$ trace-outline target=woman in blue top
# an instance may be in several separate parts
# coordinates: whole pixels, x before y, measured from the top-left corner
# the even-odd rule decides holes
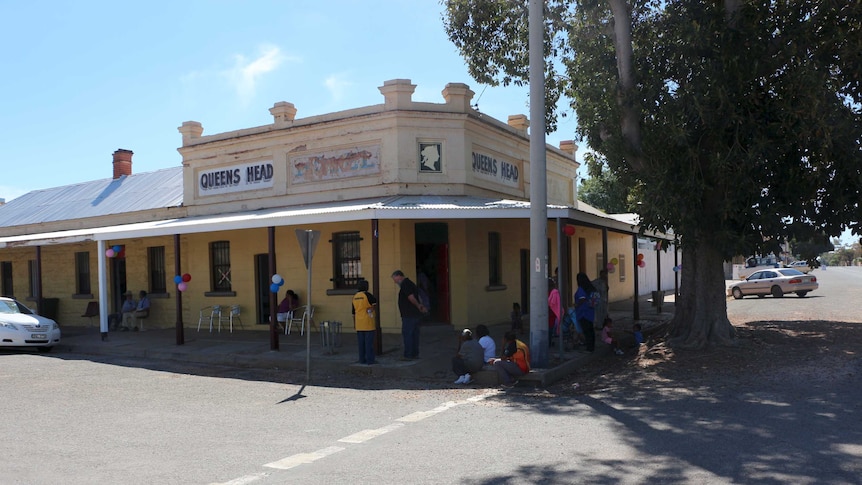
[[[586,350],[592,353],[595,349],[595,331],[594,326],[595,312],[591,302],[591,294],[597,291],[585,273],[578,273],[576,277],[578,288],[574,295],[574,302],[576,311],[576,315],[584,335]]]

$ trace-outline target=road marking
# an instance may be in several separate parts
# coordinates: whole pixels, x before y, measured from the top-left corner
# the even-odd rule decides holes
[[[251,475],[248,475],[234,479],[228,482],[220,483],[212,483],[209,485],[246,485],[253,482],[266,477],[270,474],[265,472]]]
[[[352,443],[362,443],[374,438],[403,427],[404,423],[395,423],[388,425],[381,428],[364,430],[346,437],[338,440],[339,442]]]
[[[336,446],[332,446],[309,453],[302,453],[293,455],[274,462],[262,465],[266,467],[286,470],[303,464],[309,464],[315,461],[330,455],[344,450],[345,448]]]

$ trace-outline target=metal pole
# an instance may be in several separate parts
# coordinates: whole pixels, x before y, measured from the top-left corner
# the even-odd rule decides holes
[[[309,316],[307,323],[308,326],[306,330],[307,344],[307,370],[306,381],[310,383],[310,347],[311,321],[312,295],[311,289],[312,281],[312,270],[311,257],[309,257],[307,272],[307,302],[306,312]],[[311,238],[312,234],[312,230],[306,230],[306,241],[308,249],[312,247],[312,243]]]
[[[637,261],[637,235],[633,233],[632,238],[633,257],[632,258],[634,264],[632,264],[634,281],[634,296],[633,317],[634,321],[640,319],[639,298],[639,279]]]
[[[558,343],[558,355],[562,361],[564,348],[563,339],[563,331],[562,327],[563,317],[567,308],[566,304],[567,300],[565,295],[567,291],[565,282],[569,273],[565,268],[563,253],[565,235],[563,231],[564,224],[560,218],[556,218],[557,261],[558,272],[557,277],[557,286],[560,297],[559,309],[560,313]]]
[[[182,311],[182,293],[177,288],[176,293],[176,345],[184,345],[184,333]],[[174,254],[175,275],[182,275],[181,268],[180,238],[179,234],[173,234]]]
[[[269,291],[269,300],[270,316],[269,321],[270,329],[270,350],[279,350],[279,338],[277,328],[278,294]],[[268,229],[268,267],[270,279],[275,275],[277,266],[276,262],[275,239],[275,227],[270,226]],[[289,321],[284,324],[289,325]]]
[[[530,280],[530,332],[531,366],[538,368],[546,368],[549,362],[548,340],[547,269],[548,262],[547,245],[547,195],[545,129],[544,57],[543,46],[543,0],[529,0],[529,58],[530,114],[531,123],[530,131],[530,249],[532,270]]]
[[[97,243],[98,293],[100,330],[103,340],[107,339],[108,331],[108,298],[107,283],[105,255],[106,249],[106,242],[100,239]]]

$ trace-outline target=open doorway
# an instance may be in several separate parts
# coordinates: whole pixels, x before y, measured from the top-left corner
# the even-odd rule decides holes
[[[416,223],[415,228],[416,282],[420,289],[427,291],[430,302],[430,318],[426,320],[425,324],[450,324],[449,246],[448,241],[448,225],[444,223]]]
[[[271,278],[269,274],[269,254],[263,253],[254,256],[255,279],[255,297],[256,323],[268,325],[270,320],[270,288]]]

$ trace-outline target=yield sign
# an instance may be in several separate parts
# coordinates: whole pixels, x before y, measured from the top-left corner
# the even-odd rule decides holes
[[[297,229],[295,231],[305,264],[306,268],[309,269],[316,248],[320,237],[320,231]]]

